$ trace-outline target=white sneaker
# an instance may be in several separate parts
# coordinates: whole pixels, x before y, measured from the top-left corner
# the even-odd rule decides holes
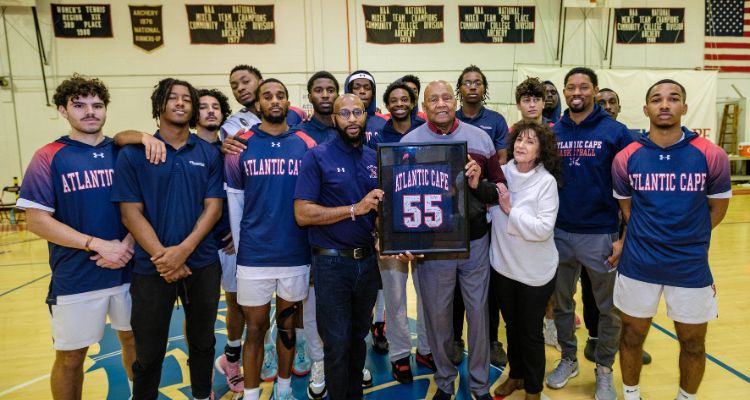
[[[321,400],[327,396],[327,387],[325,382],[324,365],[324,361],[320,360],[312,363],[310,379],[307,392],[309,400]]]
[[[543,328],[543,332],[544,340],[545,344],[554,347],[559,351],[561,351],[557,338],[557,332],[555,322],[556,321],[544,318]]]
[[[373,381],[371,373],[367,368],[363,368],[362,373],[363,371],[362,387],[365,388],[371,387],[373,385]]]

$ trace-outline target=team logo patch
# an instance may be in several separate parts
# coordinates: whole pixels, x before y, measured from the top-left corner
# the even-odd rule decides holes
[[[378,177],[377,166],[373,165],[368,165],[367,168],[369,172],[370,173],[369,178],[375,179]]]
[[[243,118],[239,118],[240,122],[243,126],[249,126],[249,123]]]
[[[201,162],[198,162],[190,160],[189,163],[191,165],[196,166],[205,167],[205,164]]]

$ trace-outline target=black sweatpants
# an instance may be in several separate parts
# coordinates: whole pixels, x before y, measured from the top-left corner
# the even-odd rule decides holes
[[[189,353],[188,361],[193,398],[206,398],[211,394],[215,343],[214,329],[220,293],[221,267],[218,262],[207,267],[192,270],[192,275],[173,283],[168,283],[157,274],[149,275],[133,273],[130,291],[132,300],[131,324],[135,339],[136,359],[133,365],[133,400],[157,400],[163,362],[166,351],[170,321],[174,305],[178,297],[182,303],[185,315],[185,330]]]
[[[498,285],[494,293],[500,305],[501,312],[506,325],[507,342],[507,351],[510,369],[509,377],[513,379],[524,379],[524,388],[527,393],[534,394],[542,391],[545,368],[545,354],[544,341],[541,322],[544,315],[547,302],[555,287],[555,277],[541,287],[530,286],[498,274]]]

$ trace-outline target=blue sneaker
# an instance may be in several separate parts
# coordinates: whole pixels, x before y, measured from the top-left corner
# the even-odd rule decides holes
[[[262,380],[267,382],[274,381],[278,374],[278,361],[274,344],[266,344],[264,347],[264,358],[261,370],[260,376]]]
[[[287,390],[283,392],[280,393],[278,390],[277,383],[274,383],[273,390],[272,400],[297,400],[293,395],[293,393],[291,387]]]
[[[296,340],[295,350],[295,354],[292,369],[292,373],[297,376],[304,376],[310,373],[311,365],[311,360],[307,357],[306,352],[306,341],[302,335],[297,335]]]

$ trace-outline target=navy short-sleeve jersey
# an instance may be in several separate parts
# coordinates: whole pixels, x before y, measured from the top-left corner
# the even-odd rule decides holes
[[[123,148],[120,152],[115,169],[116,177],[113,186],[111,200],[115,202],[134,202],[143,203],[145,217],[153,228],[162,245],[167,247],[179,244],[191,233],[204,208],[204,199],[209,198],[226,198],[223,186],[223,165],[218,150],[212,145],[191,134],[186,144],[181,149],[175,149],[168,143],[166,162],[157,165],[151,164],[145,157],[142,145],[130,145]],[[200,243],[189,257],[186,263],[192,270],[208,266],[218,261],[217,246],[213,236],[209,233]],[[150,255],[138,244],[136,247],[134,272],[145,274],[157,274],[156,268],[150,260]],[[158,140],[163,140],[158,132],[154,135]]]
[[[471,118],[464,116],[462,108],[456,112],[456,117],[461,121],[477,127],[486,132],[492,140],[496,151],[497,150],[505,149],[507,146],[506,140],[509,129],[505,118],[498,112],[482,107],[479,113],[474,117]]]
[[[121,223],[119,209],[109,201],[117,151],[112,139],[106,138],[100,143],[93,146],[71,139],[66,136],[39,149],[34,155],[26,171],[17,205],[23,209],[33,208],[50,212],[55,219],[82,233],[106,240],[124,239],[126,232]],[[56,305],[57,296],[76,294],[119,286],[130,281],[130,267],[115,270],[98,267],[90,258],[92,254],[80,249],[65,247],[49,242],[49,261],[52,273],[47,302]]]
[[[362,145],[355,148],[345,143],[337,134],[335,138],[308,151],[304,156],[294,195],[295,199],[307,200],[325,207],[348,206],[358,202],[368,193],[378,187],[376,152],[369,147]],[[316,247],[342,249],[374,246],[372,232],[375,226],[375,211],[362,216],[357,216],[355,222],[348,218],[333,224],[310,226],[308,231],[310,245]]]
[[[276,136],[271,135],[260,129],[260,125],[257,125],[239,136],[247,142],[247,148],[239,155],[228,155],[225,160],[225,174],[228,191],[242,192],[244,199],[238,242],[237,257],[238,264],[244,266],[271,267],[277,266],[284,267],[304,265],[310,263],[310,253],[306,230],[299,227],[295,222],[293,200],[296,183],[303,157],[316,143],[301,131],[291,130]]]

